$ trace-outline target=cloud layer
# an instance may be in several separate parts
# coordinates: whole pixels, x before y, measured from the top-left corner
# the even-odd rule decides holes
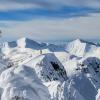
[[[1,0],[0,3],[0,20],[32,20],[34,18],[41,17],[50,18],[48,17],[53,18],[61,18],[63,17],[68,18],[72,17],[87,16],[92,13],[100,13],[100,0]]]
[[[12,22],[7,21],[3,22],[5,21],[1,22],[8,26],[9,27],[2,27],[2,30],[4,34],[5,32],[5,36],[9,36],[7,34],[11,34],[10,36],[13,35],[13,37],[20,37],[27,36],[37,40],[61,40],[65,39],[64,40],[76,38],[91,39],[99,39],[100,37],[100,27],[99,29],[100,23],[100,14],[93,14],[89,17],[81,17],[69,19],[60,19],[56,20],[52,19],[48,20],[49,19],[37,19],[29,21],[24,21],[26,22],[20,21],[12,21]]]
[[[95,39],[100,38],[99,31],[100,33],[100,27],[99,29],[100,23],[100,0],[0,0],[0,27],[4,34],[2,39],[7,38],[11,39],[12,38],[16,37],[20,37],[24,36],[33,37],[33,39],[42,40],[54,40],[56,39],[61,40],[71,38],[69,39],[76,38],[80,38]],[[8,35],[6,34],[10,34],[9,37],[7,37]]]
[[[74,6],[83,7],[96,8],[100,8],[100,0],[0,0],[0,4],[4,6],[4,8],[1,6],[0,7],[1,11],[3,9],[5,8],[5,10],[11,9],[12,6],[12,10],[15,9],[23,8],[21,9],[25,8],[23,9],[28,8],[26,7],[30,5],[30,7],[34,7],[35,4],[35,8],[37,5],[37,8],[41,6],[41,7],[52,8],[56,8],[54,9],[59,8],[63,6]]]

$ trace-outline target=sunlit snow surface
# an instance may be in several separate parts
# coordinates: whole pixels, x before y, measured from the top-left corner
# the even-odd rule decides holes
[[[96,44],[78,39],[63,45],[58,45],[45,43],[41,43],[25,38],[18,39],[20,40],[9,42],[5,42],[0,44],[0,100],[100,100],[100,46]]]

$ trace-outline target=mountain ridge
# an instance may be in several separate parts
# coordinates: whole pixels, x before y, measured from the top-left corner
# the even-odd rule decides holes
[[[12,42],[4,42],[0,48],[0,99],[3,100],[99,100],[100,92],[100,62],[100,48],[98,45],[79,39],[77,39],[62,46],[60,45],[51,44],[45,43],[40,43],[30,39],[26,38],[21,38],[16,41]]]

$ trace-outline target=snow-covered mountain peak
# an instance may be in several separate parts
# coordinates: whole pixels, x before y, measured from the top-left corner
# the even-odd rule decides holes
[[[28,43],[31,41],[36,42],[34,43],[39,43],[29,38],[23,37],[17,40],[18,41]]]
[[[88,41],[81,39],[78,38],[68,43],[75,43],[73,44],[83,43],[87,45],[91,45],[100,46],[98,44]]]
[[[29,39],[25,37],[21,37],[23,38],[19,38],[18,40],[24,40]]]
[[[17,39],[17,43],[18,47],[31,48],[39,48],[41,45],[37,42],[28,38],[22,37],[24,38],[22,38],[18,40]]]
[[[29,66],[35,69],[36,73],[37,73],[39,78],[44,81],[48,82],[49,81],[57,80],[62,81],[67,80],[67,75],[65,71],[64,67],[61,63],[53,53],[47,53],[49,54],[44,54],[40,56],[38,56],[38,57],[34,59],[34,58],[29,61],[29,62],[24,65]]]
[[[83,41],[83,40],[78,38],[74,40],[71,42],[82,43]]]
[[[69,53],[75,55],[79,57],[83,57],[86,53],[88,53],[92,52],[97,49],[98,46],[99,48],[99,45],[97,45],[94,43],[85,41],[81,39],[77,39],[73,41],[72,41],[67,44],[66,49]]]

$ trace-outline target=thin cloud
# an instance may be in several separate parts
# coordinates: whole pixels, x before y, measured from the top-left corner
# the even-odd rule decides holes
[[[70,18],[74,17],[87,16],[91,13],[100,13],[100,0],[1,0],[0,3],[0,20],[25,20],[23,21],[28,20],[32,20],[34,18],[38,18],[42,17],[49,18]]]
[[[41,8],[41,6],[40,5],[30,4],[24,4],[12,2],[3,3],[5,2],[1,3],[0,4],[0,12],[5,12],[15,10],[23,10],[32,8],[36,9],[34,8]]]
[[[2,10],[4,10],[13,9],[11,10],[16,9],[20,9],[18,8],[23,9],[25,9],[29,7],[30,4],[30,7],[34,8],[35,7],[39,8],[37,7],[43,7],[49,9],[58,9],[62,7],[63,6],[71,6],[84,7],[93,8],[100,9],[100,0],[0,0],[0,4],[3,6],[0,6],[1,11]]]
[[[11,26],[7,28],[3,27],[2,28],[3,33],[7,35],[8,36],[7,34],[13,34],[15,38],[16,37],[20,36],[18,34],[24,33],[21,35],[29,37],[33,37],[33,39],[42,40],[53,40],[58,39],[58,40],[62,39],[66,39],[70,38],[69,39],[75,38],[92,39],[99,39],[100,37],[100,27],[99,29],[100,23],[100,14],[92,14],[91,16],[83,17],[74,18],[70,19],[61,19],[57,20],[51,19],[50,20],[46,19],[41,19],[43,20],[39,19],[35,20],[34,19],[30,21],[24,21],[26,22],[20,21],[6,21],[1,23],[4,23],[9,26]]]
[[[47,2],[37,2],[38,0],[33,2],[27,1],[29,2],[23,1],[25,2],[20,1],[16,1],[16,0],[15,1],[11,0],[6,0],[2,1],[2,0],[0,2],[0,11],[4,11],[15,10],[21,10],[33,8],[35,9],[36,8],[49,8],[53,6]]]
[[[36,7],[36,9],[32,8],[33,9],[29,8],[31,9],[17,10],[13,10],[1,12],[0,13],[1,17],[0,15],[0,20],[18,20],[16,21],[21,20],[25,21],[28,20],[32,20],[33,18],[35,19],[44,18],[48,18],[46,19],[51,18],[55,18],[53,19],[57,18],[55,19],[64,18],[71,18],[76,17],[87,16],[92,13],[96,13],[98,12],[99,14],[100,10],[82,7],[70,7],[70,6],[68,7],[64,6],[66,7],[62,7],[62,8],[57,10],[53,10],[42,8],[37,9]]]

